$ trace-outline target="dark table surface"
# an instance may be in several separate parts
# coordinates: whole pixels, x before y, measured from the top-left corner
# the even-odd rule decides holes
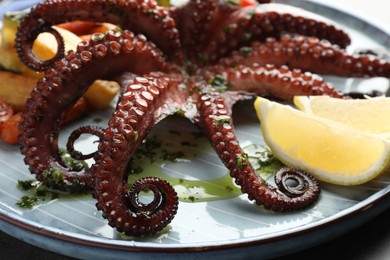
[[[302,251],[296,253],[292,255],[285,256],[279,259],[314,259],[347,259],[368,259],[372,260],[381,259],[390,259],[390,224],[388,223],[390,219],[390,208],[388,210],[354,230],[331,241],[315,247]],[[27,244],[0,231],[0,259],[24,259],[35,260],[54,259],[58,260],[73,259],[69,257],[56,254],[34,246]]]

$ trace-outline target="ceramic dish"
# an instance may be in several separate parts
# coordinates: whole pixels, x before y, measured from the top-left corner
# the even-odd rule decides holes
[[[275,213],[263,210],[247,200],[246,195],[233,195],[228,198],[213,200],[198,199],[180,202],[178,213],[165,232],[153,237],[138,239],[123,236],[109,227],[95,207],[95,202],[89,195],[77,196],[61,196],[57,199],[43,201],[31,210],[25,210],[18,207],[15,203],[27,193],[17,188],[17,180],[28,180],[33,178],[24,164],[17,146],[11,146],[0,143],[0,229],[13,236],[36,246],[62,254],[79,258],[110,259],[120,259],[126,257],[134,259],[157,256],[161,259],[182,256],[192,259],[207,257],[224,257],[224,259],[253,256],[262,257],[274,257],[304,249],[326,241],[349,231],[385,210],[389,206],[390,175],[384,175],[366,184],[348,188],[322,184],[322,193],[318,203],[305,211],[290,213]],[[213,178],[222,178],[228,174],[204,138],[196,139],[196,145],[180,145],[187,141],[194,141],[194,133],[198,130],[185,120],[173,117],[162,122],[151,134],[160,140],[173,140],[174,149],[180,149],[184,152],[180,161],[172,162],[158,159],[147,168],[162,173],[171,178],[178,178],[195,182],[214,183]],[[389,46],[390,33],[384,29],[359,16],[341,10],[337,7],[321,4],[316,1],[279,1],[300,6],[328,17],[343,25],[351,33],[353,42],[351,49],[358,48]],[[252,101],[235,107],[234,116],[238,136],[242,146],[263,145],[259,124],[252,107]],[[327,77],[326,79],[335,83],[336,87],[348,91],[366,89],[374,86],[380,90],[386,90],[389,82],[383,79],[366,80],[346,79]],[[8,10],[19,10],[31,5],[37,1],[8,1],[1,4],[1,12]],[[96,119],[107,119],[112,111],[108,110],[96,114],[83,120],[82,124],[96,124]],[[65,137],[73,126],[69,126],[63,132]],[[198,193],[194,190],[188,197]],[[223,188],[225,184],[216,184]]]

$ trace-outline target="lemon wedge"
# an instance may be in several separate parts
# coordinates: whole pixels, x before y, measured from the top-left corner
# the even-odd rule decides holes
[[[390,149],[390,141],[379,136],[364,132],[356,129],[333,121],[300,111],[289,106],[270,101],[259,97],[255,102],[255,108],[260,121],[263,137],[275,156],[281,161],[287,165],[305,170],[321,181],[342,185],[356,185],[369,181],[384,172],[389,167]]]
[[[354,99],[346,100],[334,98],[326,96],[296,96],[294,99],[294,103],[297,107],[297,108],[306,113],[315,115],[335,121],[358,129],[367,132],[380,135],[385,138],[390,138],[390,98],[384,97],[379,97],[363,99]]]

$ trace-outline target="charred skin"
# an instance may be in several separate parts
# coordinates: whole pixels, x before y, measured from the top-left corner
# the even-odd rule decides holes
[[[237,184],[257,204],[276,211],[302,210],[316,202],[320,192],[318,183],[305,173],[292,169],[281,169],[276,175],[276,187],[272,187],[259,178],[239,145],[231,118],[232,105],[237,101],[248,98],[252,94],[268,96],[290,102],[295,95],[327,95],[344,98],[343,94],[333,88],[315,73],[365,77],[378,76],[389,77],[389,62],[366,55],[348,55],[342,48],[348,45],[350,40],[347,34],[331,22],[314,14],[284,5],[271,4],[267,1],[259,1],[257,6],[241,7],[214,0],[192,1],[182,7],[166,8],[157,6],[155,1],[92,1],[61,0],[43,2],[32,9],[21,24],[17,34],[16,47],[22,60],[33,69],[45,71],[45,77],[40,80],[28,101],[22,116],[20,143],[25,162],[40,181],[53,188],[68,191],[92,189],[98,208],[113,227],[124,234],[139,236],[154,234],[170,223],[177,211],[177,194],[166,181],[153,177],[139,180],[128,186],[128,171],[135,151],[156,123],[178,110],[201,129]],[[70,154],[77,159],[94,158],[95,162],[90,169],[76,170],[68,168],[59,156],[58,136],[62,126],[63,116],[95,79],[117,80],[122,87],[118,103],[106,129],[99,129],[89,126],[76,129],[71,135],[67,146]],[[93,34],[90,41],[80,43],[76,52],[63,53],[62,40],[50,26],[71,20],[85,20],[114,23],[127,30],[111,30],[104,34]],[[41,61],[32,56],[31,45],[37,35],[45,30],[55,34],[59,43],[58,52],[53,60]],[[82,155],[74,150],[73,144],[80,134],[96,134],[99,139],[98,151],[89,155]],[[139,192],[146,189],[153,192],[153,202],[145,205],[138,200]],[[221,93],[210,82],[217,76],[225,82],[227,92]],[[286,184],[286,179],[295,179],[299,185],[295,190]],[[189,108],[196,113],[185,113]]]

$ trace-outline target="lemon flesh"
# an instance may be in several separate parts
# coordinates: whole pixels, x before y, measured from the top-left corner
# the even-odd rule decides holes
[[[379,97],[364,99],[356,99],[346,100],[334,98],[326,96],[296,96],[294,99],[294,104],[302,111],[306,113],[315,115],[335,121],[358,129],[367,132],[380,135],[386,138],[390,138],[390,98],[383,97]]]
[[[354,185],[366,182],[376,177],[388,168],[390,153],[390,141],[373,134],[363,132],[336,122],[313,115],[307,114],[291,107],[267,100],[263,98],[257,98],[255,105],[256,111],[261,123],[261,127],[264,139],[277,158],[287,165],[305,170],[310,173],[318,179],[323,181],[341,185]]]

